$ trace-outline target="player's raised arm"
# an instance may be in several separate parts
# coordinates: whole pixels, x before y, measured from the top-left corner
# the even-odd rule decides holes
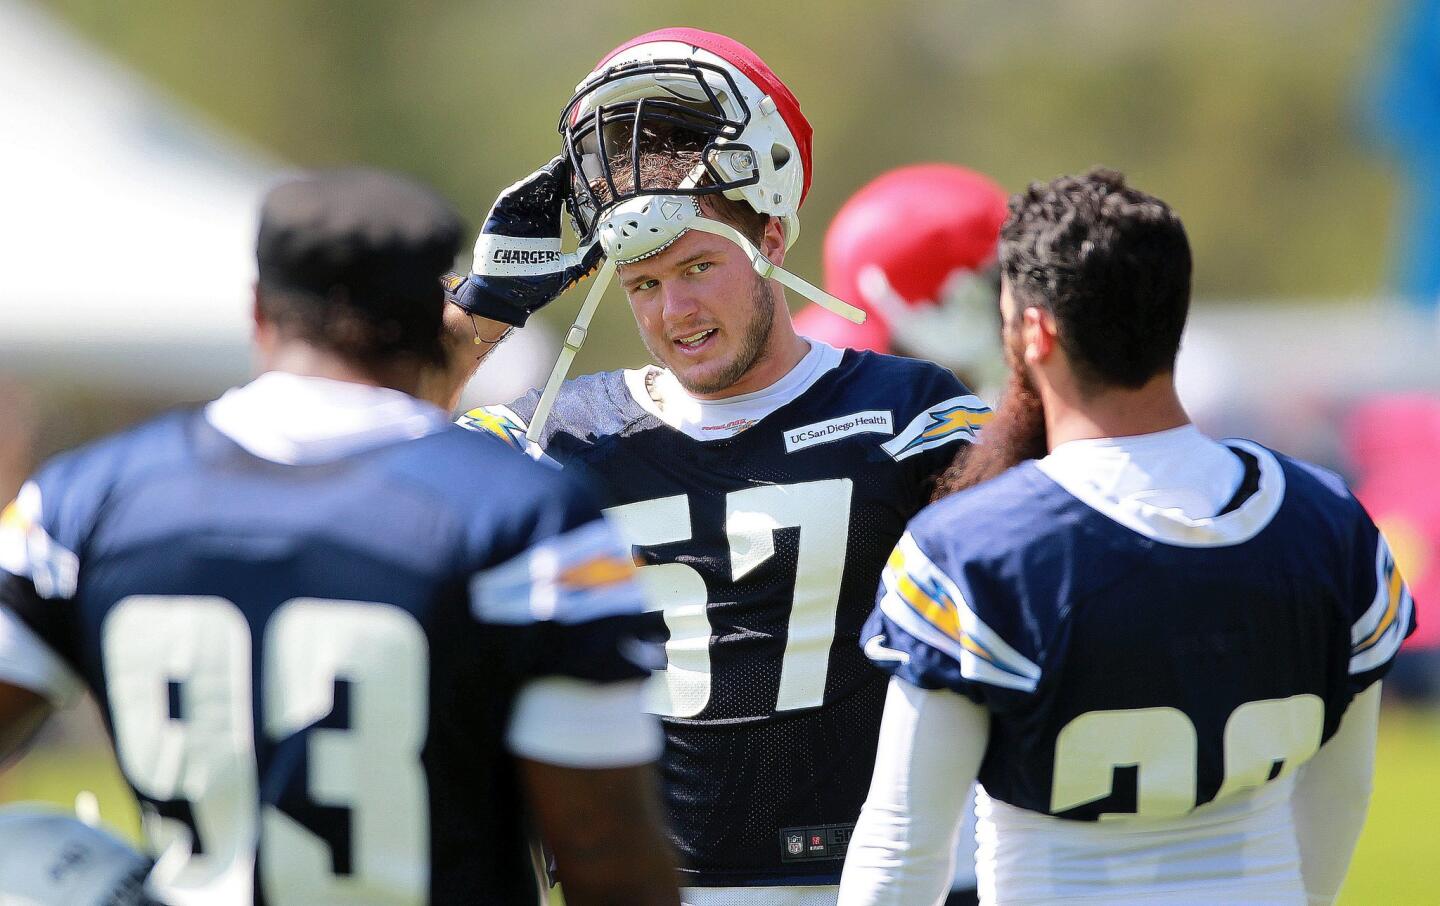
[[[431,374],[421,395],[450,412],[454,410],[467,383],[494,349],[517,327],[523,327],[530,315],[594,272],[603,256],[599,243],[592,242],[572,253],[562,252],[562,220],[569,175],[567,164],[559,157],[502,191],[492,207],[476,242],[472,272],[468,277],[452,272],[442,278],[447,300],[444,319],[445,366]]]
[[[562,252],[564,200],[569,178],[568,163],[558,157],[501,192],[490,211],[476,242],[470,277],[452,286],[452,302],[474,319],[475,339],[489,349],[513,327],[523,327],[531,314],[558,298],[563,292],[595,271],[604,255],[597,241],[571,252]]]

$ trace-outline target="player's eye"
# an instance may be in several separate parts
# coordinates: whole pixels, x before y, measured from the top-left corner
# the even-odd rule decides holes
[[[653,279],[649,279],[639,283],[634,286],[634,289],[638,291],[647,291],[653,289],[658,286],[658,281]]]
[[[713,262],[698,262],[687,269],[688,273],[697,274],[704,273],[713,267]]]

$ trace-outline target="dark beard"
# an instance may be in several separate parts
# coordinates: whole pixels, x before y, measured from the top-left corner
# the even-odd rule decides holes
[[[990,480],[1026,460],[1043,458],[1048,452],[1047,436],[1043,405],[1029,377],[1015,344],[1007,340],[1006,356],[1010,369],[1006,388],[994,416],[981,432],[978,443],[963,445],[950,465],[938,479],[931,497],[934,501]]]
[[[693,394],[714,394],[725,390],[740,381],[765,355],[773,327],[776,301],[773,287],[767,279],[761,278],[757,274],[752,290],[753,315],[750,321],[745,325],[741,348],[729,364],[714,377],[702,383],[687,383],[678,371],[674,373],[684,389]]]

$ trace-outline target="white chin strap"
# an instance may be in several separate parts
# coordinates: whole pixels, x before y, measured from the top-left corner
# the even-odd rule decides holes
[[[598,239],[606,254],[606,261],[597,274],[566,338],[545,386],[526,433],[527,440],[538,443],[560,387],[586,338],[591,319],[619,264],[629,264],[662,252],[690,229],[711,233],[733,242],[745,252],[757,274],[764,279],[774,279],[828,310],[856,324],[865,323],[866,312],[832,295],[770,261],[758,248],[736,229],[724,223],[702,216],[696,196],[638,196],[612,208],[598,226]]]
[[[863,324],[868,316],[865,311],[823,290],[771,261],[740,232],[727,224],[697,215],[690,223],[688,228],[711,233],[730,240],[746,252],[756,273],[767,279],[774,279],[828,310],[856,324]]]
[[[598,272],[573,324],[567,333],[563,346],[548,378],[526,433],[527,441],[538,443],[560,387],[568,373],[569,368],[585,341],[589,324],[601,298],[612,280],[616,267],[613,259],[607,259]]]

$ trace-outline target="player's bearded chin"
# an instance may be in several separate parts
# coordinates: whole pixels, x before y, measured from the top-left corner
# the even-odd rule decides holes
[[[1005,355],[1009,370],[1006,386],[994,416],[981,432],[978,443],[963,446],[950,466],[938,480],[932,499],[939,499],[996,477],[1015,465],[1045,456],[1048,450],[1043,404],[1030,378],[1022,356],[1023,343],[1018,330],[1013,331],[1006,329],[1004,339]]]
[[[704,394],[721,392],[737,383],[767,354],[772,331],[776,304],[775,291],[770,281],[755,274],[751,291],[751,317],[743,326],[740,348],[729,362],[716,373],[706,376],[691,375],[681,368],[671,369],[678,381],[689,393]],[[658,363],[667,365],[666,361],[656,349],[649,350]]]

